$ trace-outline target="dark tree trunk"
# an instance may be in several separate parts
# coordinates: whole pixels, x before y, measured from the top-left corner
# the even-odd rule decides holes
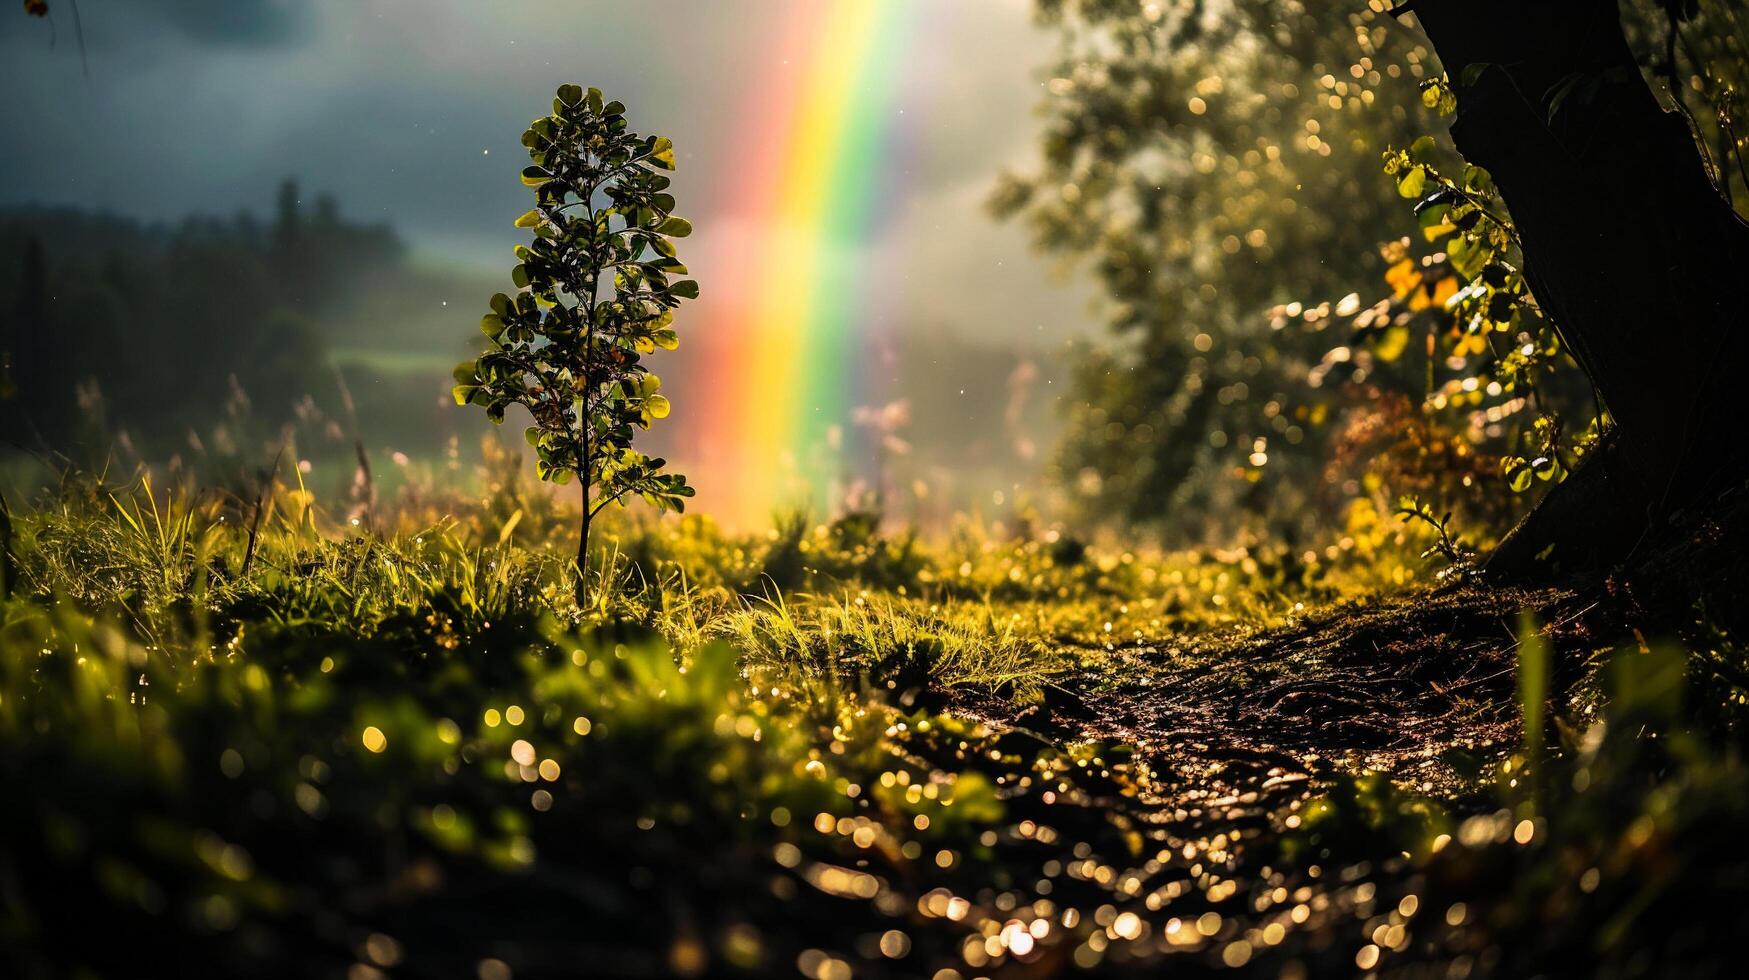
[[[1746,357],[1743,279],[1749,271],[1749,230],[1713,186],[1686,120],[1661,108],[1628,49],[1615,0],[1418,0],[1413,8],[1457,91],[1458,110],[1450,130],[1460,153],[1492,174],[1521,235],[1526,277],[1534,295],[1598,390],[1617,425],[1613,437],[1529,516],[1490,561],[1490,568],[1512,574],[1618,563],[1674,510],[1696,505],[1743,478],[1745,458],[1731,391]]]

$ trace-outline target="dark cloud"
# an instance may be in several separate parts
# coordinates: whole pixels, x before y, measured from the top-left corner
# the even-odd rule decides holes
[[[259,47],[286,44],[307,38],[311,33],[313,5],[306,0],[147,0],[135,5],[140,15],[157,21],[192,40],[209,44]]]

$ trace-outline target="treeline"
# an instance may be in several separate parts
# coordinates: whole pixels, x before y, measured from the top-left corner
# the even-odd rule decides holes
[[[103,452],[121,435],[146,454],[181,449],[215,418],[245,416],[252,424],[269,429],[294,416],[302,404],[333,408],[340,402],[335,373],[317,322],[353,299],[378,273],[402,267],[407,249],[387,226],[348,222],[331,196],[306,206],[294,181],[280,187],[276,211],[268,221],[246,212],[227,220],[193,217],[171,227],[67,208],[29,207],[0,211],[0,267],[14,271],[0,278],[0,431],[5,450],[60,453]]]

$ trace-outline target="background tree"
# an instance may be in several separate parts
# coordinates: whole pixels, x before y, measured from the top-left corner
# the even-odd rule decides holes
[[[512,278],[520,293],[494,295],[480,325],[490,344],[479,357],[456,366],[455,402],[483,406],[492,422],[501,423],[509,405],[523,405],[534,421],[524,434],[536,451],[538,477],[562,484],[579,477],[582,499],[576,587],[579,604],[586,600],[590,522],[606,505],[639,496],[658,509],[680,511],[693,492],[682,475],[662,473],[665,462],[633,449],[634,432],[669,414],[669,404],[642,356],[678,347],[672,310],[699,294],[696,281],[670,278],[686,274],[670,239],[690,235],[691,225],[675,214],[669,178],[658,172],[675,168],[670,140],[630,133],[621,102],[604,102],[600,90],[568,85],[559,88],[552,114],[535,120],[521,138],[534,164],[521,172],[524,183],[534,188],[537,205],[515,221],[536,236],[530,244],[517,246]]]
[[[1388,144],[1405,145],[1435,121],[1415,100],[1396,96],[1430,74],[1428,50],[1382,12],[1383,4],[1332,0],[1242,0],[1142,4],[1104,0],[1038,0],[1039,17],[1062,34],[1062,58],[1047,71],[1042,164],[1032,172],[1004,177],[992,198],[996,212],[1023,220],[1041,250],[1085,265],[1095,275],[1112,338],[1083,357],[1058,464],[1090,514],[1151,522],[1184,538],[1222,530],[1235,511],[1312,525],[1329,522],[1323,465],[1341,393],[1335,383],[1306,395],[1303,379],[1331,348],[1348,340],[1325,333],[1357,284],[1376,282],[1383,267],[1376,247],[1405,233],[1402,204],[1378,175],[1379,151]],[[1289,305],[1298,318],[1270,316]]]

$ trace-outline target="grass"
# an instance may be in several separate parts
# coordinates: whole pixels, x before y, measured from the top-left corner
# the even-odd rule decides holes
[[[1074,540],[1062,530],[966,525],[928,540],[857,513],[824,524],[791,517],[767,534],[732,535],[703,517],[610,524],[599,542],[590,606],[573,602],[566,508],[503,467],[485,472],[481,499],[415,483],[390,507],[329,512],[291,472],[262,489],[71,480],[4,515],[6,574],[0,608],[0,784],[22,789],[0,815],[0,972],[22,976],[156,972],[450,976],[646,975],[967,976],[1157,971],[1166,956],[1182,971],[1341,974],[1366,966],[1519,972],[1568,963],[1579,948],[1644,968],[1716,966],[1699,909],[1742,909],[1735,829],[1749,782],[1724,723],[1690,725],[1679,653],[1611,654],[1595,693],[1561,703],[1543,766],[1508,742],[1476,755],[1474,779],[1436,798],[1357,764],[1298,769],[1292,756],[1221,727],[1294,665],[1270,664],[1271,639],[1344,619],[1357,601],[1428,577],[1413,556],[1426,542],[1363,511],[1326,549],[1165,553]],[[1126,740],[1075,713],[1104,698],[1196,724]],[[1717,678],[1737,660],[1722,637],[1695,660]],[[1735,719],[1743,697],[1712,685],[1706,702]]]

